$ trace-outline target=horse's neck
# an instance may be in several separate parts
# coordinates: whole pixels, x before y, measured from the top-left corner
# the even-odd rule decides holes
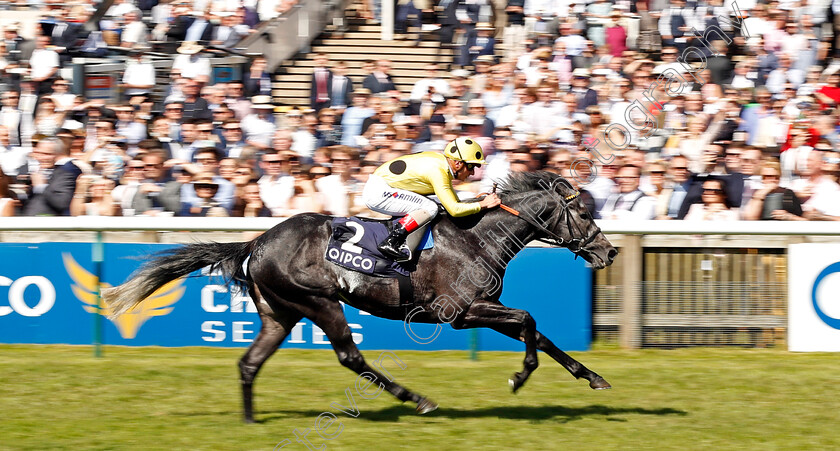
[[[487,262],[503,268],[536,236],[535,228],[522,218],[500,208],[496,208],[486,214],[472,230],[477,236],[479,245],[482,252],[495,263]],[[514,201],[509,206],[515,209],[518,202]]]

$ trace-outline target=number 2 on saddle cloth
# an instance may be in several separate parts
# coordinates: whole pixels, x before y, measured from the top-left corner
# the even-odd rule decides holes
[[[381,277],[389,277],[408,276],[416,264],[416,258],[419,250],[432,248],[434,244],[430,226],[427,227],[416,249],[409,249],[412,253],[412,257],[408,262],[398,263],[380,253],[377,248],[377,244],[386,238],[389,233],[387,222],[356,217],[347,218],[339,217],[331,221],[332,234],[325,252],[325,260],[345,268],[366,274]]]

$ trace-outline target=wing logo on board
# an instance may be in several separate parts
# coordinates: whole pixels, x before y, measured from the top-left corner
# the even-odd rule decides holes
[[[169,315],[174,309],[173,305],[181,299],[186,289],[182,285],[184,281],[182,277],[166,284],[154,292],[145,300],[124,314],[111,321],[115,324],[123,339],[133,339],[143,324],[152,317]],[[107,317],[111,312],[109,306],[97,306],[97,278],[74,260],[70,253],[62,253],[64,266],[73,283],[71,288],[75,296],[84,304],[83,308],[90,313],[97,313]],[[111,287],[109,283],[102,282],[102,288]]]
[[[840,330],[840,318],[835,318],[825,313],[820,306],[818,300],[818,291],[820,284],[826,276],[839,272],[840,272],[840,262],[836,262],[823,269],[816,278],[813,284],[811,296],[814,309],[819,318],[826,324],[832,328]]]

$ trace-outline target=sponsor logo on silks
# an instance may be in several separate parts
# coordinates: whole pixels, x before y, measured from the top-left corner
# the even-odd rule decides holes
[[[826,276],[839,272],[840,272],[840,262],[835,262],[822,270],[813,283],[812,292],[812,302],[815,312],[824,323],[833,328],[840,330],[840,318],[831,317],[822,310],[819,304],[817,295],[820,284]]]
[[[373,274],[375,266],[375,262],[373,258],[368,257],[359,253],[349,252],[336,247],[329,247],[326,252],[327,260],[338,264],[349,269],[352,269],[363,272],[367,274]]]
[[[420,197],[398,192],[388,193],[387,192],[383,194],[383,197],[391,197],[395,199],[404,200],[411,202],[416,202],[414,203],[420,202]]]
[[[179,301],[184,294],[186,288],[182,286],[184,279],[180,278],[166,284],[151,294],[148,298],[117,318],[112,320],[123,339],[134,339],[141,326],[149,319],[153,317],[167,315],[173,311],[172,305]],[[62,253],[64,265],[68,274],[73,281],[71,288],[75,296],[84,304],[83,308],[90,313],[97,313],[107,317],[111,312],[111,308],[103,305],[97,295],[97,277],[78,264],[69,253]],[[100,288],[107,288],[112,286],[103,282]]]

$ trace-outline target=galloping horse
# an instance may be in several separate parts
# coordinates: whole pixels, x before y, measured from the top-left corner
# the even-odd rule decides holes
[[[438,407],[434,402],[403,387],[370,367],[356,346],[339,300],[379,317],[403,320],[408,310],[401,302],[396,279],[374,277],[345,269],[324,260],[324,253],[331,234],[330,216],[306,213],[287,219],[252,241],[235,243],[197,243],[167,251],[147,263],[124,284],[104,291],[103,298],[117,316],[131,309],[167,282],[209,266],[246,287],[258,310],[262,323],[259,334],[239,362],[245,422],[253,422],[252,393],[254,379],[261,366],[277,349],[299,320],[306,317],[323,330],[333,347],[340,363],[359,374],[372,373],[383,388],[400,400],[415,402],[419,413],[425,413]],[[466,262],[481,261],[482,271],[502,276],[509,261],[531,240],[540,240],[568,248],[598,269],[610,265],[618,253],[597,227],[575,190],[565,179],[547,172],[513,174],[501,184],[499,194],[505,208],[494,209],[463,218],[440,215],[433,228],[434,248],[420,252],[411,279],[413,287],[412,323],[449,323],[456,329],[487,327],[526,344],[524,369],[513,376],[510,382],[514,392],[521,387],[538,365],[537,350],[541,350],[562,365],[576,378],[585,378],[593,389],[611,388],[604,379],[572,358],[537,331],[535,321],[527,311],[509,308],[499,302],[500,286],[483,283],[457,284]],[[439,299],[447,299],[447,314],[441,314]]]

